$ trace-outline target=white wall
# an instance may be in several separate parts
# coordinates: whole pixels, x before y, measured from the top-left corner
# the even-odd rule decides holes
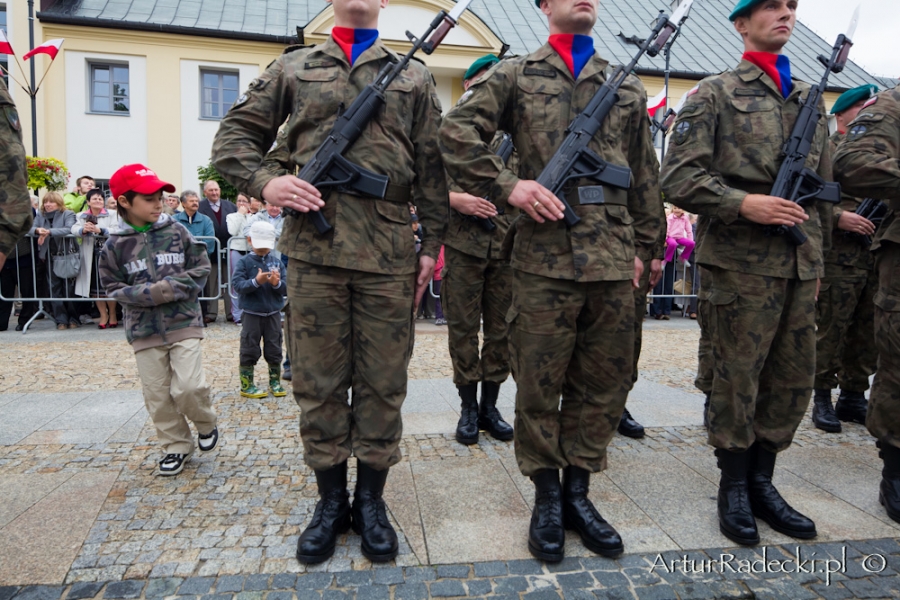
[[[71,184],[78,176],[89,175],[98,179],[107,179],[121,166],[132,163],[147,163],[148,151],[147,93],[146,58],[142,56],[119,55],[65,51],[66,141],[67,159],[66,163],[72,177]],[[130,115],[89,114],[89,62],[127,63],[129,68]]]
[[[212,143],[221,121],[200,118],[201,110],[200,93],[200,68],[228,71],[235,71],[239,73],[239,94],[245,91],[250,82],[261,73],[258,65],[252,65],[182,60],[180,72],[181,111],[182,118],[181,137],[182,187],[178,192],[189,189],[202,193],[197,176],[197,168],[209,163]]]
[[[448,76],[435,76],[436,89],[442,108],[443,114],[447,113],[449,109],[453,107],[452,100],[452,78]]]
[[[408,41],[406,30],[417,36],[421,36],[435,17],[435,12],[429,7],[389,4],[379,17],[379,32],[382,39]],[[481,46],[482,42],[462,27],[455,27],[448,33],[443,42],[444,45],[467,46]]]

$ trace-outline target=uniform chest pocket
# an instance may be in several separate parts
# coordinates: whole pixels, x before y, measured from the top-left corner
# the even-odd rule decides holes
[[[336,65],[332,67],[312,68],[297,72],[299,83],[295,103],[295,113],[302,118],[314,120],[326,119],[336,115],[343,100],[343,92],[346,85],[346,78],[340,77],[342,70]]]
[[[556,79],[541,77],[520,79],[518,83],[520,95],[518,110],[520,115],[520,121],[524,129],[530,131],[559,131],[562,127],[562,86]]]
[[[414,103],[416,86],[414,80],[403,78],[397,78],[385,92],[385,107],[380,117],[385,128],[397,132],[401,131],[410,133],[415,108]]]
[[[769,145],[781,147],[783,140],[783,126],[780,111],[776,110],[776,104],[773,99],[766,97],[749,96],[751,97],[736,97],[731,99],[731,104],[733,108],[733,123],[735,139],[738,146],[751,145]]]

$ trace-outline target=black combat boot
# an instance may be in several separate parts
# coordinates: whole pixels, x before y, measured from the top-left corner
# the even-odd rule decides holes
[[[710,397],[711,397],[708,392],[705,396],[705,401],[703,411],[703,422],[704,428],[709,429],[709,419]]]
[[[617,428],[618,433],[627,437],[638,439],[643,438],[645,434],[644,427],[633,418],[627,408],[625,408]]]
[[[584,469],[570,465],[563,470],[563,519],[565,528],[578,532],[585,546],[590,550],[603,556],[612,558],[621,554],[625,549],[621,538],[617,531],[601,516],[587,496],[589,488],[590,472]]]
[[[482,382],[482,391],[477,422],[477,427],[484,430],[497,440],[505,441],[512,440],[514,435],[514,430],[503,418],[496,406],[500,388],[500,384],[492,382]],[[459,439],[459,427],[457,433],[457,439]],[[476,431],[476,442],[477,440],[477,429]]]
[[[896,522],[900,523],[900,448],[878,441],[879,454],[883,461],[882,480],[880,486],[879,501],[884,506],[889,517]]]
[[[867,401],[863,392],[850,392],[842,389],[835,407],[835,415],[841,421],[848,422],[852,422],[865,425],[867,410]]]
[[[747,480],[749,457],[747,452],[733,452],[722,449],[716,449],[715,453],[721,473],[717,502],[720,531],[729,539],[741,545],[756,545],[760,542],[757,526],[750,505]]]
[[[549,562],[559,562],[564,558],[565,540],[562,511],[562,492],[559,480],[559,471],[555,469],[545,469],[537,472],[531,478],[535,486],[535,501],[529,529],[528,547],[532,555],[541,560]]]
[[[748,485],[751,509],[754,515],[767,523],[776,531],[800,539],[811,539],[816,537],[817,531],[813,521],[790,506],[782,497],[772,483],[776,454],[765,449],[756,441],[747,452],[749,456]]]
[[[460,419],[459,419],[455,435],[457,441],[462,444],[467,445],[475,444],[478,442],[479,422],[478,414],[479,410],[477,396],[477,384],[457,385],[461,401]]]
[[[389,469],[378,471],[358,461],[357,481],[352,508],[352,529],[362,537],[361,546],[363,555],[373,562],[386,562],[394,559],[398,553],[398,539],[395,531],[388,519],[385,504],[382,496]]]
[[[842,431],[842,426],[835,413],[831,398],[831,390],[821,389],[816,389],[813,396],[814,404],[812,415],[812,420],[816,428],[829,432],[838,433]]]
[[[312,564],[323,562],[332,556],[334,552],[337,536],[348,531],[351,525],[351,511],[347,489],[347,465],[346,461],[327,470],[315,471],[320,499],[317,504],[311,521],[298,540],[296,557],[301,563]]]

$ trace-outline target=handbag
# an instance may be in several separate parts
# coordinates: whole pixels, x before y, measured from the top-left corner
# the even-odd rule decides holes
[[[73,239],[67,237],[61,245],[62,249],[52,256],[52,270],[53,274],[62,279],[70,279],[74,278],[80,273],[81,265],[81,252],[79,247],[75,244]]]

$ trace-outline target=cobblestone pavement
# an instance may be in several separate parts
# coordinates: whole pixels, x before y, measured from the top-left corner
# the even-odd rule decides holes
[[[69,478],[92,473],[113,474],[113,481],[53,586],[46,580],[4,580],[3,560],[16,560],[14,548],[0,549],[0,600],[60,600],[189,597],[204,600],[286,600],[290,598],[397,600],[438,597],[547,598],[900,598],[900,534],[884,518],[865,531],[883,531],[867,540],[796,545],[787,540],[754,549],[677,550],[671,539],[663,552],[642,550],[614,561],[591,556],[579,543],[560,565],[544,565],[532,560],[428,564],[432,548],[411,529],[398,527],[402,545],[396,562],[374,566],[360,554],[358,535],[343,535],[333,559],[311,568],[300,565],[293,557],[299,532],[314,508],[317,493],[313,473],[303,464],[295,404],[288,398],[248,400],[238,396],[237,355],[239,327],[220,324],[210,327],[203,346],[206,375],[213,388],[224,435],[222,447],[211,455],[195,456],[182,475],[174,479],[154,476],[159,453],[153,428],[147,420],[136,442],[108,442],[96,444],[23,444],[0,446],[0,482],[35,476]],[[5,395],[139,390],[133,355],[120,334],[101,333],[94,338],[2,338],[0,392]],[[640,375],[648,380],[693,394],[697,328],[648,327]],[[500,462],[520,486],[511,444],[484,439],[474,446],[460,446],[450,434],[406,435],[401,443],[405,462],[422,466],[434,461],[474,466]],[[641,441],[617,436],[610,447],[610,463],[631,458],[650,463],[665,455],[689,465],[707,455],[705,430],[695,426],[652,427]],[[841,449],[866,459],[874,455],[872,440],[861,426],[846,426],[843,434],[829,436],[803,425],[794,446],[814,452]],[[451,377],[445,334],[419,334],[409,375],[413,380]],[[711,515],[685,514],[684,519],[706,524]],[[0,506],[0,534],[9,521]],[[530,500],[526,488],[516,502],[525,506]],[[497,531],[477,531],[488,540]],[[392,512],[391,518],[397,525],[403,516]],[[400,502],[390,502],[391,511],[401,508]],[[716,473],[703,473],[712,482]]]

